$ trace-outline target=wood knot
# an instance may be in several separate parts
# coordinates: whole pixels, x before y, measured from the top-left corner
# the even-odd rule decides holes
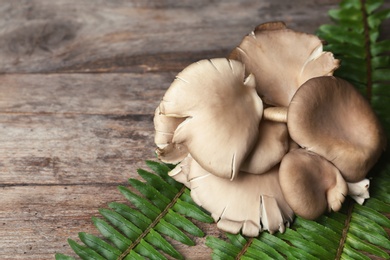
[[[58,21],[49,21],[25,24],[16,28],[4,35],[3,45],[5,43],[10,54],[25,55],[31,55],[36,51],[40,50],[50,52],[59,47],[76,36],[80,27],[77,23],[70,21],[56,20]]]

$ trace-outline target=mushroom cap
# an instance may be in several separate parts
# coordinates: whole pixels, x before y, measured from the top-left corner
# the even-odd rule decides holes
[[[277,164],[279,164],[282,158],[287,152],[289,148],[289,138],[287,130],[287,125],[284,123],[280,123],[266,120],[260,121],[259,129],[259,133],[257,141],[254,147],[251,152],[245,160],[241,166],[240,170],[248,173],[257,174],[261,174],[268,171]]]
[[[265,103],[276,106],[288,106],[295,92],[304,82],[313,77],[328,75],[332,75],[334,70],[339,66],[339,61],[334,58],[332,53],[328,52],[323,52],[321,40],[317,36],[295,31],[288,29],[284,23],[280,22],[273,22],[260,25],[251,33],[243,39],[239,46],[232,51],[230,58],[239,60],[244,63],[247,74],[251,73],[255,75],[257,91]]]
[[[186,119],[184,118],[167,117],[161,113],[158,106],[155,111],[154,119],[155,133],[155,143],[157,146],[156,152],[159,159],[167,163],[177,164],[187,156],[188,152],[187,148],[183,145],[172,142],[174,132],[180,123],[181,123]]]
[[[384,149],[386,144],[384,132],[375,114],[366,100],[351,84],[344,80],[338,78],[325,76],[311,79],[301,86],[294,96],[290,104],[288,111],[287,122],[288,128],[291,138],[301,146],[322,156],[334,164],[340,171],[347,182],[355,182],[363,180],[369,170],[377,161]]]
[[[245,79],[245,69],[243,64],[237,61],[220,58],[219,59],[203,60],[189,66],[179,73],[165,94],[159,106],[160,112],[167,117],[186,118],[178,126],[174,132],[172,140],[173,143],[185,145],[192,157],[208,171],[221,177],[233,179],[238,172],[240,167],[256,140],[258,133],[258,126],[262,116],[263,108],[262,101],[256,93],[254,79],[251,74]]]
[[[285,155],[280,165],[279,174],[280,185],[287,203],[297,215],[307,219],[315,219],[328,210],[338,211],[341,207],[342,203],[347,195],[348,189],[347,185],[337,168],[324,158],[316,154],[301,148],[291,151]]]
[[[268,230],[272,233],[276,231],[284,232],[286,223],[290,223],[293,219],[293,212],[284,199],[279,183],[278,170],[278,165],[265,174],[258,175],[241,172],[234,180],[230,180],[213,175],[205,170],[194,160],[188,156],[182,163],[177,166],[181,170],[174,170],[169,174],[177,180],[183,181],[183,175],[187,177],[186,185],[191,188],[191,196],[195,202],[211,213],[219,228],[230,233],[237,233],[241,230],[244,235],[249,236],[257,236],[261,230]]]

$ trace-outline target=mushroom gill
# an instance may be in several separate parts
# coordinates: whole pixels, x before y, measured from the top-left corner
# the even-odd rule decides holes
[[[293,212],[284,199],[279,183],[279,165],[276,166],[266,173],[262,174],[251,174],[240,172],[235,180],[230,180],[213,175],[202,168],[194,159],[189,156],[170,173],[171,177],[181,182],[185,179],[184,183],[191,189],[191,196],[198,205],[209,211],[220,229],[232,233],[237,233],[241,230],[244,235],[253,237],[258,235],[260,231],[267,230],[271,233],[277,231],[284,232],[285,228],[293,219]]]

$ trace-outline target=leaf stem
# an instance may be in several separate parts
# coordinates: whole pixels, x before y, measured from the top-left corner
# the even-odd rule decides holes
[[[347,211],[347,217],[344,223],[344,229],[343,229],[337,252],[335,259],[336,260],[342,259],[341,258],[341,256],[343,252],[344,246],[346,242],[350,224],[351,223],[353,208],[354,210],[354,203],[350,200],[348,200]]]
[[[252,243],[254,238],[252,237],[250,238],[249,238],[247,242],[240,252],[239,253],[235,258],[235,260],[240,260],[242,256],[246,253],[247,249],[251,246]]]
[[[142,233],[117,259],[117,260],[121,260],[125,258],[141,241],[141,240],[145,238],[149,233],[159,222],[168,212],[174,205],[180,197],[185,191],[187,187],[183,185],[179,192],[176,195],[171,201],[165,208],[155,219]]]

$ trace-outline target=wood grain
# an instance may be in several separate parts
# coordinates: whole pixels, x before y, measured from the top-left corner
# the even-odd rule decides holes
[[[115,187],[103,186],[84,185],[68,186],[64,185],[58,186],[33,185],[31,186],[5,187],[0,190],[2,209],[0,212],[0,242],[1,246],[0,255],[0,259],[53,259],[54,253],[62,251],[71,253],[67,244],[67,237],[76,238],[78,232],[83,231],[96,234],[96,231],[92,225],[91,216],[97,216],[99,207],[105,207],[105,200],[108,198],[113,201],[122,199]]]
[[[108,202],[125,200],[115,188],[120,184],[125,185],[128,178],[137,178],[136,169],[145,166],[144,160],[154,159],[153,127],[152,118],[155,108],[176,74],[189,64],[201,59],[226,56],[257,24],[269,21],[283,20],[292,28],[312,34],[320,24],[330,22],[326,12],[337,5],[337,0],[296,1],[289,3],[283,0],[233,0],[215,1],[133,0],[129,1],[75,0],[2,0],[0,7],[0,233],[0,259],[53,259],[56,252],[75,255],[67,244],[67,238],[77,239],[77,233],[83,231],[98,234],[90,220],[92,216],[97,216],[99,207],[107,207]],[[196,246],[191,248],[178,244],[177,248],[188,259],[210,259],[210,251],[204,244],[205,238],[198,238]],[[208,235],[223,236],[214,225],[198,224]]]
[[[91,222],[91,217],[100,217],[98,210],[102,208],[108,208],[106,201],[114,202],[127,203],[115,186],[99,185],[86,185],[60,185],[56,186],[36,185],[20,187],[7,187],[0,190],[0,195],[2,199],[2,206],[13,210],[11,211],[0,211],[0,243],[3,247],[0,251],[0,259],[53,259],[54,253],[62,253],[70,255],[75,255],[67,243],[68,238],[78,240],[77,235],[80,231],[96,235],[100,235]],[[190,247],[175,243],[181,253],[188,259],[204,259],[205,255],[210,253],[210,249],[204,245],[205,238],[192,238],[196,243],[196,247]],[[213,225],[207,224],[199,224],[206,233],[219,236],[221,232],[214,229]]]
[[[70,74],[18,74],[17,76],[13,74],[8,74],[0,75],[0,113],[7,114],[65,114],[106,115],[152,115],[155,109],[162,97],[165,91],[173,80],[176,73],[159,73],[146,75],[134,73],[123,73],[117,74],[113,73],[87,74],[74,73]]]
[[[0,150],[2,167],[0,172],[1,176],[1,185],[48,184],[96,183],[121,183],[134,174],[137,168],[143,165],[144,160],[154,158],[152,116],[89,116],[69,115],[61,116],[49,114],[40,116],[24,115],[0,115],[0,124],[5,127],[0,127],[1,145]]]
[[[179,70],[190,61],[219,56],[225,56],[241,41],[242,37],[250,32],[257,24],[272,20],[284,20],[293,28],[312,33],[319,25],[328,20],[326,12],[337,0],[323,0],[309,1],[299,0],[289,4],[283,0],[263,1],[250,0],[240,1],[229,0],[223,1],[166,1],[127,1],[123,0],[111,1],[90,1],[66,0],[52,1],[48,0],[19,1],[7,0],[0,8],[0,29],[0,72],[25,72],[82,71],[86,72],[129,71],[154,71]]]
[[[7,187],[0,190],[0,195],[2,199],[2,205],[13,210],[6,212],[0,211],[1,226],[0,233],[0,243],[2,250],[0,250],[0,259],[53,259],[54,253],[74,254],[67,243],[68,238],[78,241],[77,233],[81,231],[96,235],[100,234],[92,224],[91,217],[99,217],[98,208],[107,208],[106,201],[112,201],[126,203],[125,199],[114,186],[100,185],[73,185],[49,186],[41,185],[39,186]],[[181,253],[189,258],[192,256],[199,256],[203,258],[205,251],[211,252],[204,245],[204,238],[193,238],[198,246],[192,247],[180,245]],[[207,225],[203,224],[203,229],[207,231]]]

